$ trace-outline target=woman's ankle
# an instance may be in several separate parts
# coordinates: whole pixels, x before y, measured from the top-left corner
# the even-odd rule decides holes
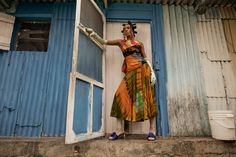
[[[118,130],[116,131],[117,135],[123,134],[124,132],[124,130]]]
[[[155,129],[151,129],[150,127],[149,132],[154,134],[155,136],[156,134],[156,133]]]

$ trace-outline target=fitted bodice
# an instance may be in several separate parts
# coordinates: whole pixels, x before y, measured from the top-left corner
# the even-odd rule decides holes
[[[141,46],[139,45],[134,45],[130,47],[129,47],[124,50],[123,51],[123,56],[126,57],[128,56],[136,53],[141,55]]]

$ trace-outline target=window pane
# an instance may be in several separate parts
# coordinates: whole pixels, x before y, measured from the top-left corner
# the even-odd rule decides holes
[[[90,84],[81,80],[77,79],[79,80],[76,80],[75,102],[74,107],[73,129],[76,134],[82,133],[86,133],[89,125],[89,116],[87,115],[90,115],[90,103],[89,96]],[[84,90],[81,90],[82,89]]]
[[[94,85],[93,98],[94,98],[93,101],[93,129],[91,129],[95,132],[100,130],[102,125],[102,99],[103,89]]]
[[[102,82],[102,59],[103,51],[94,43],[86,36],[82,33],[80,32],[79,38],[79,42],[78,59],[78,66],[77,68],[79,72],[83,74],[100,82]]]
[[[83,25],[94,29],[94,31],[98,33],[102,38],[103,36],[103,22],[101,14],[97,11],[97,10],[92,4],[89,0],[82,0],[81,3],[81,15],[80,20],[82,21],[80,21]]]
[[[47,51],[48,47],[49,34],[50,26],[50,22],[48,21],[20,21],[20,28],[18,33],[17,34],[16,50],[19,51]]]

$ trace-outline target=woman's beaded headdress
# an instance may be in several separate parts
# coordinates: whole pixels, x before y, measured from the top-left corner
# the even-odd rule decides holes
[[[130,26],[133,31],[135,37],[135,34],[137,34],[137,31],[134,30],[137,28],[136,23],[131,23],[133,22],[129,21],[126,23],[121,25],[124,26],[127,24],[130,25]],[[123,33],[124,31],[125,30],[120,31]]]

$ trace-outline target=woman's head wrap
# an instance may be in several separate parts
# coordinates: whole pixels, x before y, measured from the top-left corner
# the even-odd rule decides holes
[[[134,37],[136,33],[137,35],[137,31],[134,30],[137,28],[136,23],[131,23],[133,22],[129,21],[126,23],[122,24],[122,26],[124,26],[128,24],[128,26],[129,24],[134,34]],[[123,33],[124,31],[125,30],[120,31]]]

